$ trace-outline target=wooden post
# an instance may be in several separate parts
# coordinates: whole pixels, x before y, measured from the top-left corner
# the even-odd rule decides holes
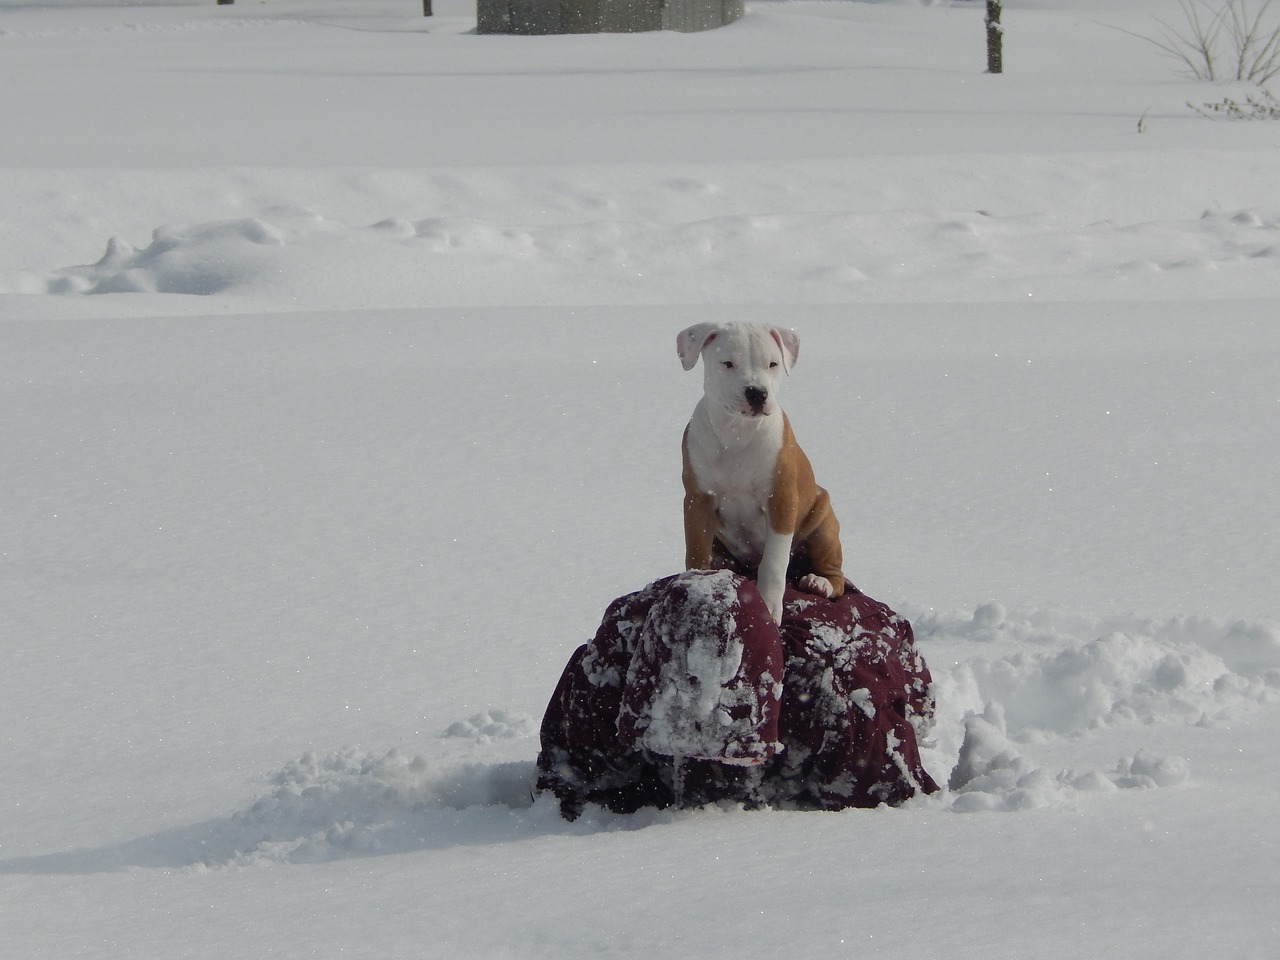
[[[423,13],[424,17],[429,17],[433,15],[432,4],[432,0],[423,0]]]
[[[1001,16],[1001,0],[987,0],[986,7],[987,56],[988,68],[987,72],[993,74],[1002,74],[1002,45],[1003,31],[1000,20]]]

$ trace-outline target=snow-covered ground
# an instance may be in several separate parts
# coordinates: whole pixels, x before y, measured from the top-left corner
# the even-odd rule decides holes
[[[465,0],[437,0],[430,20],[412,0],[285,0],[117,5],[0,0],[0,955],[18,958],[332,957],[530,958],[815,956],[1271,958],[1277,943],[1280,677],[1280,122],[1211,122],[1187,107],[1245,91],[1187,80],[1139,34],[1182,18],[1177,0],[1005,0],[1006,74],[986,76],[982,3],[754,2],[732,27],[697,35],[479,37]],[[948,791],[898,809],[817,814],[721,809],[560,820],[552,803],[528,799],[539,717],[564,662],[614,597],[679,568],[678,438],[701,384],[678,368],[673,336],[692,321],[739,316],[794,326],[803,349],[783,402],[841,517],[850,578],[912,619],[938,687],[940,721],[925,763]]]

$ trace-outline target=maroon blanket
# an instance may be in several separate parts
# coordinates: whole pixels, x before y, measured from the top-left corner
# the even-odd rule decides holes
[[[588,801],[625,813],[646,806],[694,806],[721,800],[796,808],[835,809],[895,804],[938,788],[920,763],[916,732],[932,720],[929,673],[915,647],[910,623],[852,587],[836,602],[787,589],[782,627],[774,625],[753,582],[729,571],[694,571],[661,580],[610,604],[595,638],[572,655],[542,719],[538,788],[556,794],[564,817],[574,820]]]

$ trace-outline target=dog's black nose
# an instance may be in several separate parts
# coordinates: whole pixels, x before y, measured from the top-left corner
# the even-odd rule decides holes
[[[745,398],[752,410],[758,412],[762,410],[768,397],[767,391],[762,388],[754,386],[745,387],[744,394]]]

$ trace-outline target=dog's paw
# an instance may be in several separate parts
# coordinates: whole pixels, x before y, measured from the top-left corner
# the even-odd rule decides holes
[[[798,581],[798,586],[802,591],[830,599],[834,592],[832,584],[827,578],[813,574],[807,574]]]

